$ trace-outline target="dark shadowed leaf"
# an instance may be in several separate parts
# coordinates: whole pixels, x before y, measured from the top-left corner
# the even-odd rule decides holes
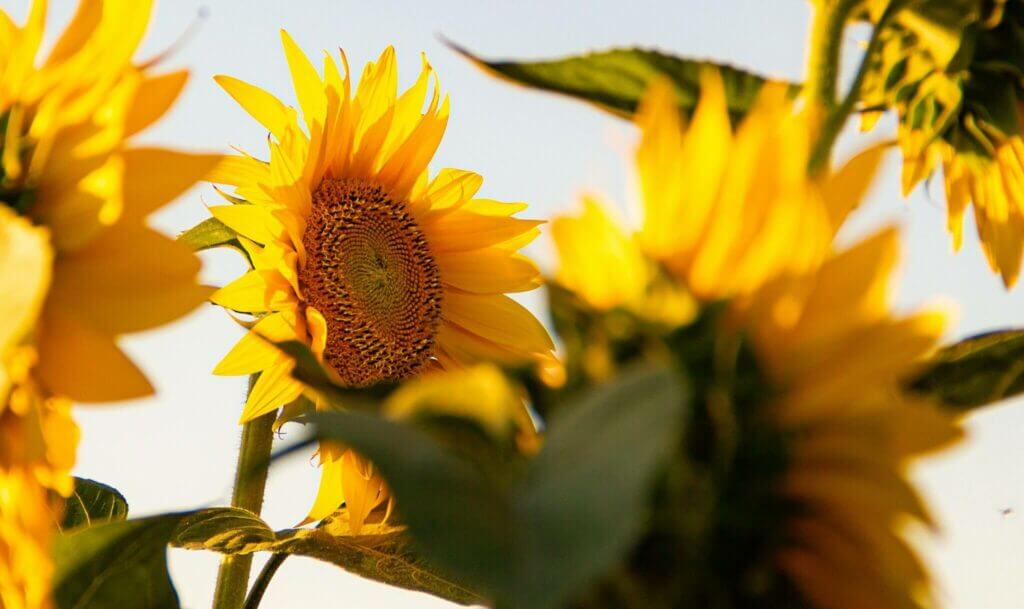
[[[924,371],[908,384],[912,391],[930,396],[957,410],[966,411],[1012,397],[1024,392],[1024,330],[1008,330],[989,333],[966,339],[941,350],[928,363]]]
[[[167,545],[179,523],[188,514],[169,514],[154,517],[103,524],[58,536],[54,548],[56,571],[54,581],[54,598],[59,609],[175,609],[179,607],[178,598],[167,569]]]
[[[515,534],[512,524],[511,504],[504,494],[489,484],[483,474],[468,463],[443,449],[430,435],[411,426],[356,412],[319,413],[312,417],[321,436],[337,439],[370,458],[388,481],[399,505],[411,506],[400,514],[429,557],[442,568],[485,590],[502,589],[512,577],[510,570],[515,566],[508,560],[513,550]]]
[[[75,486],[73,494],[66,499],[64,513],[60,527],[61,531],[69,531],[76,528],[92,526],[112,521],[121,521],[127,519],[128,509],[128,503],[121,493],[112,487],[89,479],[75,478],[74,482]]]
[[[609,568],[627,551],[644,527],[647,495],[659,466],[679,440],[688,396],[677,378],[665,370],[647,370],[625,375],[619,382],[593,390],[574,405],[565,405],[566,416],[551,423],[543,450],[508,492],[492,487],[482,473],[440,447],[428,434],[409,426],[353,412],[325,413],[314,417],[320,435],[344,442],[372,460],[381,471],[395,495],[400,513],[426,557],[459,579],[492,594],[498,605],[515,609],[553,609]]]
[[[525,521],[530,547],[523,559],[523,572],[512,591],[517,607],[554,607],[619,561],[646,527],[648,492],[661,465],[681,441],[687,394],[677,376],[663,370],[647,370],[626,375],[618,382],[592,391],[578,403],[557,411],[565,416],[552,420],[543,450],[533,462],[517,499],[518,512]]]
[[[639,102],[651,81],[658,76],[665,76],[675,85],[680,111],[687,115],[693,112],[699,97],[701,71],[708,66],[716,66],[723,76],[730,115],[734,121],[739,120],[750,108],[765,79],[748,71],[711,62],[682,58],[652,50],[634,48],[609,50],[551,60],[537,61],[486,60],[460,47],[451,45],[459,52],[485,70],[502,78],[521,85],[572,97],[592,103],[619,116],[630,117],[635,113]],[[791,91],[795,95],[800,87],[791,83]]]

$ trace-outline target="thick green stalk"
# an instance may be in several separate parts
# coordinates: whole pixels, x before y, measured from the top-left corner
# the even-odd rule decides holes
[[[812,153],[809,165],[810,172],[814,173],[822,169],[826,166],[837,138],[860,99],[861,90],[873,56],[879,52],[882,41],[882,34],[896,12],[896,4],[891,4],[882,15],[876,24],[854,79],[843,101],[828,113],[822,126],[819,138]]]
[[[243,427],[232,499],[232,506],[242,508],[259,515],[262,507],[270,459],[273,437],[273,425],[277,416],[272,412],[246,423]],[[224,555],[219,569],[214,596],[213,609],[242,609],[245,601],[252,561],[252,554],[242,555]],[[250,388],[255,379],[255,375],[250,383]]]
[[[830,113],[836,104],[836,95],[843,34],[847,20],[857,0],[816,0],[814,4],[808,52],[807,71],[804,88],[805,94],[809,102],[819,105]]]

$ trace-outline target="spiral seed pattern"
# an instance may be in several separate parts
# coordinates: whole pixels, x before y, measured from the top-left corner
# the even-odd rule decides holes
[[[431,357],[440,317],[443,291],[438,268],[425,237],[402,201],[393,201],[378,184],[352,179],[324,179],[313,195],[312,208],[302,240],[308,258],[299,272],[299,283],[307,304],[316,308],[327,321],[327,335],[324,359],[348,386],[360,387],[387,380],[398,380],[416,373]]]

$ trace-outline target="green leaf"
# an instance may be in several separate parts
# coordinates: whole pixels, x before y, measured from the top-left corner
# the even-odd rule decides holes
[[[76,528],[93,526],[107,522],[122,521],[127,518],[128,510],[128,503],[121,493],[112,487],[95,481],[76,477],[74,481],[75,486],[72,495],[66,499],[63,519],[59,526],[62,531],[69,531]]]
[[[456,577],[492,594],[498,605],[518,609],[553,609],[620,560],[644,529],[648,494],[659,467],[680,440],[687,395],[675,375],[663,370],[645,370],[628,374],[616,383],[593,390],[575,404],[564,406],[565,416],[552,422],[544,448],[520,479],[508,489],[494,487],[479,470],[440,447],[429,435],[412,427],[358,413],[322,413],[313,417],[320,435],[341,441],[370,458],[383,474],[396,497],[398,509],[427,558]]]
[[[292,529],[275,532],[255,514],[239,508],[214,508],[197,512],[182,519],[171,541],[173,546],[193,550],[208,550],[228,554],[248,554],[260,551],[309,557],[336,565],[354,574],[390,585],[427,593],[458,603],[469,604],[481,602],[481,597],[461,585],[443,578],[413,551],[403,527],[391,525],[369,525],[364,527],[364,534],[351,535],[343,510],[316,529]]]
[[[225,246],[232,247],[244,253],[236,232],[225,225],[220,220],[211,217],[180,234],[176,239],[196,251]]]
[[[182,520],[171,542],[174,546],[190,549],[205,549],[231,554],[246,553],[271,548],[276,539],[274,531],[258,516],[244,509],[232,507],[206,509],[193,513]]]
[[[510,578],[508,558],[515,544],[510,503],[499,489],[490,484],[483,474],[467,462],[446,451],[428,434],[411,426],[356,412],[318,413],[310,418],[317,424],[319,435],[340,440],[370,458],[387,479],[399,505],[414,506],[401,512],[401,516],[428,556],[440,567],[464,580],[485,590],[500,590]]]
[[[1024,330],[1007,330],[984,334],[966,339],[941,350],[928,362],[925,370],[909,383],[909,388],[913,391],[936,399],[953,409],[964,412],[1024,393]]]
[[[179,608],[178,597],[168,574],[166,557],[167,545],[179,523],[188,514],[168,514],[162,516],[108,523],[83,529],[73,533],[60,535],[55,541],[54,552],[56,571],[54,581],[54,598],[59,609],[174,609]]]
[[[647,519],[646,507],[655,473],[681,441],[686,392],[676,376],[664,371],[648,371],[629,375],[613,385],[593,391],[578,404],[557,411],[561,416],[552,420],[544,446],[527,475],[517,507],[527,522],[531,547],[515,590],[518,607],[560,607],[561,601],[618,562],[644,530]]]
[[[487,60],[453,44],[454,49],[488,72],[515,83],[584,100],[622,117],[632,117],[651,80],[659,76],[667,77],[675,86],[680,111],[687,115],[692,113],[699,98],[701,70],[709,66],[717,68],[723,76],[730,115],[734,122],[740,120],[750,108],[766,79],[744,70],[707,61],[682,58],[652,50],[634,48],[609,50],[552,60],[528,62]],[[797,84],[789,84],[791,92],[794,96],[800,90]]]
[[[355,535],[335,534],[322,528],[295,532],[289,536],[285,536],[275,545],[274,552],[309,557],[334,564],[351,573],[386,584],[411,590],[425,592],[459,604],[481,604],[484,599],[466,587],[442,576],[414,550],[404,527],[384,526],[378,528],[367,527],[368,534]]]

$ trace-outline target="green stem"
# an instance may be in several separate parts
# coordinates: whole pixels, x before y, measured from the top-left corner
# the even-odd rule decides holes
[[[839,69],[839,62],[845,26],[850,13],[858,0],[816,0],[813,12],[808,53],[807,73],[804,88],[808,101],[820,105],[827,111],[831,111],[836,103],[836,94]]]
[[[885,10],[875,26],[853,82],[843,100],[838,106],[828,113],[823,124],[819,137],[812,152],[809,164],[809,170],[812,174],[824,168],[829,160],[836,140],[859,101],[864,80],[869,69],[872,58],[879,52],[882,41],[882,34],[892,17],[897,12],[895,2]]]
[[[289,555],[283,554],[273,554],[258,575],[245,601],[244,609],[257,609],[271,580],[277,571]]]
[[[247,423],[243,426],[231,506],[243,508],[259,516],[262,506],[270,459],[273,437],[273,426],[276,416],[271,412]],[[213,605],[213,609],[243,609],[252,561],[252,554],[242,555],[224,555],[218,572]],[[250,381],[250,391],[255,379],[254,375]]]

